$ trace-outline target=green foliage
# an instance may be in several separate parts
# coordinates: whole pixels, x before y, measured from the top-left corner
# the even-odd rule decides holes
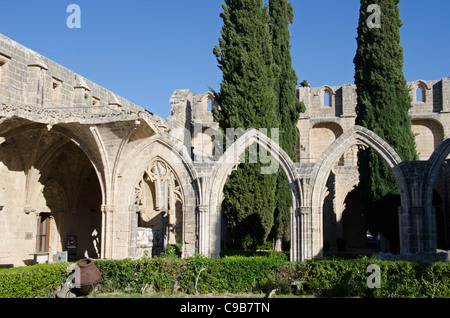
[[[310,86],[307,80],[303,80],[300,84],[300,86],[305,87],[306,87]]]
[[[166,248],[166,257],[175,258],[180,258],[182,255],[182,245],[181,243],[177,243],[175,244],[167,245]]]
[[[356,110],[357,114],[356,123],[371,130],[392,146],[403,160],[416,160],[415,139],[411,129],[411,119],[408,112],[411,107],[411,100],[403,72],[403,49],[400,45],[400,30],[401,24],[398,0],[361,0],[361,6],[357,42],[358,48],[354,59],[355,67],[355,81],[358,97]],[[359,150],[360,191],[366,207],[365,214],[368,218],[371,233],[380,233],[393,240],[398,236],[398,229],[389,225],[389,220],[395,219],[397,214],[397,208],[390,198],[399,194],[398,188],[392,172],[383,159],[373,149]],[[369,28],[367,21],[371,12],[367,12],[367,7],[372,4],[378,4],[381,9],[381,28]],[[386,211],[385,215],[380,215],[378,211]]]
[[[221,14],[223,25],[219,46],[214,48],[214,52],[223,75],[220,91],[215,96],[221,108],[213,110],[213,114],[222,129],[231,128],[267,128],[269,132],[276,122],[276,98],[273,90],[275,68],[273,63],[270,21],[267,9],[262,0],[240,0],[236,1],[226,0],[222,6],[224,10]]]
[[[220,92],[216,93],[216,99],[220,107],[213,110],[213,114],[221,129],[225,132],[227,128],[239,128],[243,129],[254,128],[266,128],[270,138],[271,129],[279,127],[277,115],[277,102],[274,88],[277,69],[273,61],[272,46],[271,20],[267,9],[262,0],[226,0],[221,14],[223,25],[219,46],[214,48],[214,52],[223,75]],[[241,161],[238,169],[232,172],[228,179],[224,188],[224,198],[223,205],[225,226],[232,238],[230,244],[244,248],[251,248],[263,242],[267,237],[273,225],[274,213],[276,202],[276,175],[261,174],[261,169],[264,165],[258,157],[250,161],[248,149]],[[227,139],[227,145],[232,144]]]
[[[273,225],[274,209],[275,203],[276,175],[262,175],[260,172],[261,165],[247,162],[241,164],[237,170],[233,171],[224,187],[224,194],[225,198],[222,204],[224,212],[224,223],[232,239],[230,245],[237,248],[252,249],[265,241]]]
[[[293,21],[293,7],[287,0],[270,0],[268,6],[263,4],[263,0],[243,0],[233,1],[227,0],[223,5],[223,12],[221,16],[224,22],[219,43],[213,50],[223,75],[220,91],[215,93],[217,102],[221,107],[213,110],[214,117],[223,131],[229,128],[266,128],[270,136],[272,128],[279,128],[279,144],[295,162],[298,137],[298,131],[296,127],[302,105],[298,103],[296,96],[297,75],[293,68],[290,50],[290,36],[288,27]],[[230,244],[244,248],[253,248],[267,239],[269,235],[277,239],[289,239],[289,220],[292,201],[289,184],[282,168],[272,175],[261,175],[261,162],[249,164],[248,151],[245,156],[245,163],[241,164],[238,170],[232,172],[226,183],[223,202],[225,225],[233,240]]]
[[[222,293],[267,293],[276,288],[278,294],[312,295],[320,297],[351,297],[408,298],[416,297],[429,298],[450,298],[450,263],[418,263],[385,261],[364,257],[356,259],[315,259],[299,263],[290,263],[282,253],[271,253],[266,256],[228,256],[218,259],[211,259],[198,256],[185,259],[167,257],[115,260],[96,260],[95,264],[101,272],[102,278],[97,293],[121,292],[126,293],[164,292],[169,293],[177,291],[193,294]],[[58,289],[67,278],[69,274],[67,270],[69,264],[46,264],[26,267],[0,270],[0,298],[26,298],[45,297],[54,298]],[[366,268],[373,263],[379,266],[381,287],[372,289],[367,286],[369,275]]]
[[[277,99],[280,134],[280,145],[293,161],[297,161],[297,157],[296,152],[299,134],[296,127],[300,115],[296,106],[297,98],[296,94],[298,78],[296,73],[292,66],[289,25],[293,24],[294,14],[292,4],[285,0],[269,0],[269,11],[272,27],[272,44],[273,60],[276,67],[276,75],[274,89]]]
[[[44,264],[27,267],[23,267],[0,270],[0,298],[54,298],[58,288],[62,283],[66,281],[68,274],[66,270],[69,264],[65,263],[59,264]]]

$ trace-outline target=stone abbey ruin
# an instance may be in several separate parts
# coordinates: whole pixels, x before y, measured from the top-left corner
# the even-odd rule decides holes
[[[311,87],[299,87],[299,99],[307,106],[299,121],[298,162],[293,162],[279,146],[258,127],[245,131],[239,139],[222,153],[215,153],[213,132],[218,128],[208,107],[219,107],[210,93],[196,95],[187,90],[176,90],[171,97],[172,113],[167,119],[161,118],[97,85],[10,39],[0,34],[0,229],[2,236],[0,243],[0,265],[5,266],[21,266],[38,262],[56,262],[58,252],[67,251],[69,257],[84,257],[108,259],[138,258],[144,255],[158,255],[169,244],[181,243],[183,258],[199,254],[209,257],[219,257],[223,235],[221,204],[224,185],[228,176],[239,164],[239,157],[247,148],[256,144],[276,158],[276,163],[287,175],[292,194],[290,257],[295,262],[322,256],[325,250],[335,251],[339,239],[345,239],[347,248],[364,248],[366,232],[360,212],[362,204],[357,193],[359,180],[356,154],[359,147],[372,147],[391,167],[401,192],[401,205],[398,209],[400,253],[433,253],[450,245],[449,139],[450,131],[450,78],[428,81],[419,80],[409,83],[413,106],[410,112],[420,161],[403,162],[395,151],[376,134],[355,124],[356,89],[354,85]]]

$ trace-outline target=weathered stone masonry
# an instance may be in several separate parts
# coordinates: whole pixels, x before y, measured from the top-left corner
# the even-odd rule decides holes
[[[356,90],[353,85],[315,88],[299,86],[299,97],[306,105],[306,113],[302,114],[297,126],[300,132],[298,147],[298,162],[293,162],[281,148],[258,128],[248,130],[236,142],[221,153],[213,144],[217,124],[213,119],[210,109],[218,106],[210,93],[196,95],[187,90],[176,90],[171,98],[172,115],[164,120],[0,34],[0,233],[0,264],[18,266],[35,262],[55,261],[56,251],[68,251],[70,258],[88,257],[110,259],[159,255],[167,244],[181,243],[183,257],[199,254],[217,258],[220,252],[223,188],[228,176],[239,164],[239,156],[249,147],[256,144],[274,157],[287,176],[291,186],[293,203],[291,214],[291,260],[298,261],[323,255],[324,250],[335,250],[339,239],[345,238],[349,247],[357,247],[365,240],[364,224],[352,214],[358,203],[355,194],[359,182],[356,157],[358,147],[372,147],[382,156],[393,170],[401,192],[402,204],[399,208],[401,253],[431,252],[450,243],[448,168],[450,113],[450,79],[409,82],[414,103],[411,115],[421,162],[403,162],[391,147],[371,131],[355,125]]]

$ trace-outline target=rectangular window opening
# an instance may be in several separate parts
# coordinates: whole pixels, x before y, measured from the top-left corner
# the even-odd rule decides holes
[[[41,213],[39,216],[38,226],[37,245],[37,252],[40,253],[44,253],[49,251],[49,247],[50,217],[50,213]]]
[[[53,99],[53,103],[56,104],[60,103],[60,98],[62,82],[59,80],[55,78],[52,78],[52,83]]]

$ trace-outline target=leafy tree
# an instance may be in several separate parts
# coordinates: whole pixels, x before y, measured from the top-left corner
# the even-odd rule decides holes
[[[222,14],[223,24],[219,46],[214,48],[214,52],[223,75],[220,92],[215,93],[220,109],[213,110],[213,114],[220,127],[224,131],[228,128],[240,128],[244,129],[253,128],[267,128],[270,137],[270,129],[279,127],[274,86],[275,71],[272,52],[271,20],[268,13],[267,5],[263,5],[263,0],[225,0]],[[276,202],[276,190],[277,174],[261,174],[261,161],[257,159],[257,163],[251,163],[248,150],[245,155],[245,161],[230,175],[224,188],[224,199],[223,203],[225,225],[235,243],[241,247],[253,247],[264,242],[273,226],[274,211]],[[232,140],[227,140],[228,146]]]
[[[277,110],[279,118],[280,127],[280,146],[295,162],[297,159],[297,146],[299,135],[297,128],[301,107],[296,94],[298,78],[296,73],[292,66],[289,25],[293,24],[294,14],[292,4],[285,0],[269,0],[269,11],[272,22],[272,39],[273,47],[272,49],[276,72],[274,89],[277,99]],[[277,174],[277,179],[275,219],[275,223],[272,233],[277,242],[276,249],[280,251],[280,244],[282,240],[289,240],[290,236],[290,209],[292,205],[292,197],[289,183],[284,171],[280,169]]]
[[[400,19],[399,0],[361,0],[360,14],[357,41],[358,48],[354,59],[355,67],[355,81],[358,97],[356,110],[357,114],[356,123],[373,131],[394,148],[403,160],[417,160],[414,136],[411,129],[411,119],[407,111],[411,108],[411,100],[406,81],[403,74],[403,49],[400,45],[400,28],[402,24]],[[398,241],[398,222],[397,211],[399,204],[399,191],[393,173],[381,157],[371,149],[359,150],[360,189],[365,207],[364,213],[367,218],[370,232],[383,234],[393,242]],[[377,13],[371,9],[377,4],[381,14],[380,25],[370,23]]]

